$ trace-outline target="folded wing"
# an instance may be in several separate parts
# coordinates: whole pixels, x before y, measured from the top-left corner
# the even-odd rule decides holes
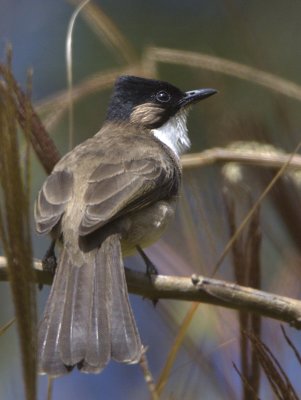
[[[86,205],[84,214],[79,229],[79,234],[83,236],[88,234],[103,226],[110,221],[126,213],[142,208],[159,200],[167,197],[177,190],[178,180],[174,179],[176,171],[171,163],[163,163],[160,159],[146,158],[113,163],[102,163],[94,170],[89,179],[88,183],[88,187],[85,193],[84,200]]]

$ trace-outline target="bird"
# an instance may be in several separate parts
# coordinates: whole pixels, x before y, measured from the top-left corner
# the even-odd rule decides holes
[[[59,256],[50,293],[38,329],[38,373],[56,377],[68,373],[76,366],[82,373],[100,373],[110,360],[129,364],[138,363],[143,353],[143,347],[129,300],[123,262],[123,258],[134,253],[158,240],[174,215],[181,184],[182,172],[180,156],[191,147],[187,129],[187,114],[191,105],[216,93],[216,89],[206,88],[184,92],[168,82],[140,77],[124,75],[117,78],[102,128],[92,137],[84,141],[61,158],[43,184],[36,199],[34,213],[36,231],[40,234],[50,234],[54,242],[59,244]]]

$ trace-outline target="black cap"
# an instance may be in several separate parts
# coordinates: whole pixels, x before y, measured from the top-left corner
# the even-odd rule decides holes
[[[168,82],[132,76],[120,76],[116,81],[113,93],[109,105],[107,115],[107,121],[117,122],[130,121],[132,113],[141,105],[148,104],[152,110],[153,122],[146,118],[143,120],[148,120],[147,125],[148,128],[155,128],[160,126],[166,122],[170,117],[174,115],[182,108],[215,94],[217,91],[213,89],[199,89],[187,92],[182,91]]]

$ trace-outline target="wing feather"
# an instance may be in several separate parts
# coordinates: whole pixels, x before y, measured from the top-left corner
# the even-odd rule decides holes
[[[66,203],[69,201],[72,195],[73,185],[73,174],[67,171],[63,170],[53,172],[45,181],[39,193],[35,206],[35,215],[36,229],[38,233],[48,233],[59,221],[64,211]]]
[[[88,181],[88,186],[84,198],[86,208],[79,229],[80,236],[84,236],[103,226],[110,221],[122,215],[127,212],[130,212],[138,208],[142,208],[152,203],[165,198],[177,191],[179,180],[174,178],[180,176],[180,172],[172,160],[162,161],[160,157],[156,158],[145,158],[125,160],[119,162],[106,164],[104,161],[93,171]]]

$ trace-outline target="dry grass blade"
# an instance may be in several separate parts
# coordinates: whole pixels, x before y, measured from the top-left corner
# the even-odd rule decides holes
[[[149,64],[149,70],[154,70],[156,67],[151,65],[159,62],[196,67],[242,79],[252,82],[265,87],[269,89],[300,101],[301,99],[301,86],[291,81],[286,80],[268,72],[261,70],[242,64],[218,57],[213,56],[206,54],[186,51],[175,49],[151,47],[145,52],[145,58]]]
[[[72,15],[69,23],[66,40],[66,67],[67,77],[68,91],[69,113],[69,150],[73,149],[74,126],[73,103],[72,98],[73,76],[72,42],[73,36],[73,31],[75,24],[76,19],[80,12],[83,8],[90,0],[85,0],[80,3]]]
[[[133,48],[126,38],[119,30],[110,18],[104,13],[100,7],[94,4],[90,3],[83,8],[82,13],[83,16],[87,21],[90,27],[100,38],[103,42],[115,52],[116,56],[129,64],[133,63],[137,61],[137,57]],[[68,2],[76,6],[77,6],[82,2],[78,0],[68,0]]]
[[[181,325],[176,338],[174,342],[171,350],[168,356],[164,367],[161,373],[156,386],[157,393],[160,395],[164,389],[167,382],[176,357],[185,337],[186,333],[193,318],[198,308],[199,304],[197,303],[192,303],[190,308],[187,313]]]
[[[0,161],[1,204],[0,213],[0,236],[7,259],[8,273],[15,310],[18,331],[21,351],[24,383],[27,400],[34,400],[36,396],[36,317],[35,286],[32,282],[35,276],[32,259],[30,224],[29,197],[29,164],[21,166],[17,133],[18,110],[15,103],[15,81],[11,78],[10,65],[4,70],[9,72],[3,76],[4,83],[0,85],[0,146],[1,150]],[[23,105],[23,110],[25,137],[29,139],[30,133],[29,128],[31,120],[30,104],[25,101]],[[28,156],[24,157],[28,164]]]
[[[135,65],[125,68],[114,69],[107,71],[98,73],[89,77],[82,82],[72,87],[71,100],[75,102],[93,93],[110,88],[113,84],[118,76],[126,74],[131,74],[144,75],[140,65]],[[37,104],[36,109],[38,113],[48,113],[47,117],[43,119],[44,125],[47,130],[51,130],[57,124],[67,111],[69,102],[69,95],[68,90],[65,90]]]
[[[50,173],[53,167],[60,158],[58,151],[54,143],[46,131],[40,119],[32,107],[30,99],[21,89],[14,78],[12,71],[4,64],[0,63],[0,76],[3,80],[0,84],[3,93],[9,91],[10,97],[10,101],[14,104],[15,110],[14,119],[15,117],[25,133],[27,132],[33,147],[38,157],[46,172]],[[29,122],[30,120],[30,129],[28,129]]]
[[[299,253],[301,248],[301,225],[300,204],[301,200],[300,183],[300,169],[286,174],[277,184],[271,194],[271,199],[274,207],[278,215],[278,218],[282,220],[292,241]],[[268,171],[261,173],[261,184],[263,185],[270,180],[271,175]]]
[[[301,143],[300,141],[289,157],[286,163],[282,165],[280,169],[275,175],[268,185],[266,187],[259,197],[254,203],[250,210],[249,210],[237,229],[230,239],[226,245],[215,266],[211,275],[214,276],[231,248],[241,233],[256,211],[264,199],[274,186],[276,183],[284,173],[290,164],[292,157],[298,152],[301,147]]]
[[[281,324],[281,329],[286,341],[293,351],[300,365],[301,365],[301,356],[299,352],[293,343],[288,336],[283,326]]]
[[[232,249],[232,254],[234,273],[237,283],[258,289],[260,288],[261,275],[260,272],[260,258],[261,236],[259,220],[259,209],[257,209],[249,223],[248,228],[233,244]],[[260,382],[260,365],[251,348],[248,339],[242,331],[247,331],[260,338],[261,328],[261,317],[257,315],[243,311],[239,311],[240,339],[240,356],[241,360],[242,376],[246,378],[243,382],[244,400],[254,399],[254,393],[258,397]],[[227,181],[227,177],[226,170],[224,170],[225,182],[226,188],[224,192],[224,197],[231,237],[235,234],[236,229],[236,208],[244,206],[249,208],[252,201],[251,196],[251,192],[246,190],[245,186],[231,191],[231,182]],[[245,380],[249,383],[246,386]],[[233,197],[233,193],[238,195]],[[242,189],[245,193],[241,193]],[[252,386],[252,391],[249,390]]]
[[[252,344],[252,346],[266,375],[268,379],[272,389],[276,397],[281,400],[297,400],[299,399],[288,377],[278,361],[269,348],[258,338],[256,336],[245,333]]]
[[[257,394],[254,390],[252,386],[250,384],[248,380],[239,370],[236,364],[232,362],[234,369],[237,373],[241,379],[243,383],[245,388],[247,388],[249,392],[251,397],[250,399],[253,400],[260,400],[260,399]]]
[[[0,337],[3,334],[15,323],[16,319],[14,318],[11,319],[11,320],[6,323],[6,324],[1,327],[0,328]]]

